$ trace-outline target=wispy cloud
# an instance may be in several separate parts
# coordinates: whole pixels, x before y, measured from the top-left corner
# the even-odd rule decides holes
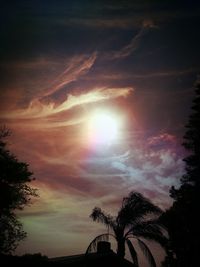
[[[74,56],[65,56],[64,58],[54,57],[39,57],[22,60],[17,60],[2,62],[0,66],[4,71],[6,76],[5,82],[1,86],[2,89],[0,95],[2,102],[3,109],[8,113],[12,110],[19,109],[22,105],[23,107],[31,106],[30,102],[34,102],[33,106],[37,105],[34,103],[49,101],[50,98],[53,102],[54,93],[57,93],[65,87],[66,91],[68,85],[88,73],[93,66],[97,57],[97,53],[88,54],[81,54]]]
[[[163,133],[149,138],[145,142],[141,137],[137,136],[137,137],[144,145],[142,146],[136,143],[134,145],[134,149],[130,149],[117,156],[109,155],[111,156],[103,158],[99,157],[96,157],[92,155],[85,159],[79,162],[80,167],[82,170],[80,173],[80,177],[84,177],[88,179],[94,180],[98,183],[99,180],[106,180],[112,190],[118,192],[120,187],[122,191],[131,190],[136,190],[142,192],[148,197],[149,197],[158,204],[165,208],[169,205],[170,201],[168,195],[169,190],[172,185],[178,186],[179,179],[183,173],[183,163],[181,159],[181,156],[177,148],[178,144],[176,137],[167,133]]]
[[[152,20],[144,20],[143,23],[142,27],[138,33],[131,39],[130,43],[126,45],[119,50],[117,51],[113,51],[109,56],[108,54],[108,59],[120,59],[125,58],[131,55],[139,46],[141,39],[149,29],[154,28],[156,28]]]
[[[6,111],[1,113],[0,118],[4,120],[10,120],[10,122],[17,124],[22,123],[30,125],[31,124],[37,127],[52,127],[67,126],[79,123],[82,121],[82,116],[70,117],[66,112],[77,107],[89,104],[108,100],[120,97],[127,97],[134,89],[130,87],[115,88],[109,87],[102,87],[94,88],[78,94],[67,91],[67,87],[70,83],[79,79],[91,69],[94,64],[98,54],[95,52],[90,55],[81,55],[70,58],[66,68],[53,81],[49,81],[49,84],[44,88],[35,90],[35,95],[31,92],[28,94],[33,97],[27,107],[16,107],[12,110]],[[49,66],[50,62],[46,60],[39,59],[35,61],[27,63],[25,62],[19,62],[14,64],[14,68],[22,69],[26,67],[33,69],[37,69],[38,66]],[[67,92],[63,98],[58,104],[53,97],[53,94],[63,89],[64,86]],[[65,118],[63,121],[62,114],[65,113]]]
[[[54,93],[60,89],[73,81],[77,80],[81,76],[87,73],[87,72],[93,65],[97,57],[97,53],[94,53],[88,57],[84,55],[82,56],[77,56],[72,58],[68,64],[67,68],[53,81],[52,82],[52,86],[44,91],[42,93],[39,97],[40,98],[42,98],[50,95]]]
[[[129,18],[111,18],[113,19],[107,18],[74,18],[76,19],[64,20],[58,20],[58,21],[59,24],[63,24],[67,26],[74,25],[80,25],[91,28],[101,28],[106,29],[104,28],[111,29],[115,28],[124,29],[128,29],[137,26],[137,28],[139,23],[137,19]]]
[[[49,103],[44,103],[39,99],[34,99],[27,108],[16,110],[12,112],[3,114],[3,112],[0,117],[4,119],[20,119],[24,120],[48,118],[62,113],[78,106],[82,105],[86,105],[90,103],[94,103],[120,97],[127,97],[134,89],[130,87],[126,87],[124,88],[100,88],[94,89],[86,93],[81,94],[77,95],[67,94],[66,99],[63,103],[57,105],[53,102],[48,104]],[[65,125],[72,125],[71,120],[69,124],[68,124],[66,119]],[[40,123],[37,119],[36,124]],[[59,121],[56,122],[59,124]],[[44,127],[44,124],[41,126]]]
[[[124,80],[141,80],[161,78],[181,77],[181,76],[193,74],[194,72],[194,75],[199,73],[200,72],[200,68],[190,68],[186,69],[182,69],[172,70],[168,69],[160,71],[150,72],[141,72],[135,71],[129,72],[125,72],[121,70],[118,72],[111,71],[111,73],[107,73],[102,70],[102,72],[95,75],[95,77],[84,77],[84,80],[99,80],[104,81],[104,83],[118,82]]]

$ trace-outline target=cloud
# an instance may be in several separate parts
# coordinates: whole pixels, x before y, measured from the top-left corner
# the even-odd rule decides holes
[[[65,113],[65,121],[62,120],[62,113],[66,112],[76,107],[93,103],[110,100],[116,98],[123,97],[127,97],[134,89],[130,87],[126,87],[124,88],[100,88],[94,89],[86,93],[81,94],[77,95],[68,94],[65,101],[57,106],[54,102],[50,103],[44,103],[38,99],[34,99],[27,108],[12,111],[9,113],[2,113],[0,116],[4,119],[9,119],[14,120],[14,124],[17,119],[19,124],[21,119],[24,124],[28,123],[28,124],[32,123],[34,125],[43,127],[47,126],[48,127],[67,126],[79,123],[83,120],[80,116],[80,118],[71,119],[67,118]],[[53,116],[58,116],[56,121],[53,120]],[[41,121],[38,119],[43,119],[43,123],[41,125]],[[58,119],[60,115],[60,120]]]
[[[176,138],[172,133],[181,133],[177,129],[183,121],[176,118],[183,118],[182,109],[186,113],[190,93],[184,93],[185,87],[189,88],[192,82],[188,75],[184,81],[182,76],[195,73],[198,67],[191,67],[196,56],[187,58],[191,50],[186,41],[194,39],[196,18],[192,23],[182,18],[188,18],[196,14],[198,9],[193,14],[189,8],[182,13],[178,5],[158,4],[145,1],[125,1],[118,3],[86,4],[80,1],[80,5],[41,4],[39,9],[32,9],[29,5],[24,9],[22,18],[20,7],[13,7],[11,17],[14,27],[5,28],[1,68],[3,81],[0,94],[2,111],[0,117],[13,132],[9,142],[9,149],[21,160],[29,163],[36,179],[33,186],[38,188],[40,197],[20,214],[29,238],[27,243],[21,243],[21,252],[41,252],[50,256],[83,252],[95,235],[104,232],[105,228],[100,229],[98,224],[93,224],[88,217],[93,207],[98,206],[114,214],[121,205],[121,200],[131,191],[139,191],[161,207],[166,209],[171,203],[168,191],[172,185],[178,186],[183,170],[182,153]],[[119,141],[109,147],[91,148],[87,132],[87,120],[95,108],[107,108],[117,112],[124,120]],[[181,55],[186,55],[184,66],[180,60]],[[132,97],[133,87],[137,89],[136,96]],[[12,38],[16,39],[13,47]],[[45,10],[46,15],[40,13]],[[174,37],[176,42],[171,42]],[[158,31],[153,33],[158,27]]]
[[[2,100],[2,105],[1,109],[8,113],[12,110],[14,111],[21,106],[24,108],[31,105],[38,106],[40,102],[49,102],[50,100],[54,101],[54,94],[59,93],[63,88],[68,89],[68,85],[77,80],[81,77],[88,73],[94,64],[98,54],[95,52],[89,55],[82,54],[74,56],[61,58],[47,57],[39,57],[23,60],[2,62],[0,65],[3,71],[3,75],[4,79],[1,88],[0,96]]]
[[[49,255],[51,252],[51,256],[56,255],[74,254],[77,249],[83,253],[84,253],[88,245],[93,238],[95,236],[105,228],[99,225],[95,225],[89,217],[89,215],[96,203],[96,199],[91,197],[82,197],[81,195],[69,194],[66,191],[58,190],[43,183],[39,183],[40,189],[40,198],[31,207],[25,207],[25,209],[18,214],[25,227],[25,231],[29,232],[27,239],[19,245],[21,246],[17,251],[23,250],[28,251],[31,239],[31,246],[36,247],[32,249],[32,254],[35,248],[37,253],[39,250],[41,253]],[[56,241],[52,244],[52,240]],[[55,248],[55,243],[58,245]]]
[[[136,24],[134,20],[130,18],[126,18],[122,19],[118,18],[114,19],[104,18],[77,18],[75,19],[71,19],[67,21],[60,21],[62,24],[70,26],[71,25],[82,25],[86,27],[93,28],[109,28],[107,29],[117,28],[122,29],[131,28]]]
[[[43,91],[39,98],[42,98],[50,95],[56,92],[64,86],[65,86],[73,81],[77,80],[81,76],[87,73],[88,70],[90,70],[94,63],[97,57],[97,53],[93,53],[93,54],[89,56],[90,57],[84,55],[82,56],[76,56],[72,58],[68,64],[67,68],[52,82],[52,86],[45,91]]]
[[[182,176],[184,168],[182,159],[182,155],[179,154],[177,139],[173,135],[166,133],[153,136],[144,142],[141,137],[137,136],[136,138],[141,140],[139,141],[145,145],[140,146],[138,142],[134,144],[134,149],[125,152],[125,153],[113,156],[112,154],[104,158],[103,156],[95,157],[92,155],[87,157],[89,159],[83,159],[81,164],[82,172],[80,172],[80,177],[86,177],[89,179],[94,179],[98,182],[101,178],[101,183],[105,180],[107,184],[109,184],[110,191],[119,192],[117,191],[126,192],[132,190],[138,191],[144,194],[162,207],[165,208],[169,206],[171,202],[168,195],[169,190],[172,185],[178,186],[180,177]]]
[[[167,133],[164,133],[154,136],[148,138],[147,142],[149,147],[153,148],[154,150],[158,150],[159,147],[163,148],[166,147],[164,148],[169,148],[170,145],[174,145],[174,144],[176,141],[176,137],[173,135]]]
[[[147,79],[160,79],[160,78],[164,79],[168,78],[169,79],[176,77],[179,78],[179,77],[193,74],[195,75],[199,73],[200,72],[200,68],[189,68],[187,69],[178,69],[174,70],[166,69],[161,70],[152,72],[152,70],[147,72],[141,71],[143,72],[138,72],[138,70],[132,69],[129,72],[121,70],[120,71],[114,70],[110,70],[110,73],[105,72],[104,68],[103,70],[102,68],[101,72],[95,74],[95,76],[91,77],[84,76],[83,80],[93,81],[100,80],[104,82],[105,83],[117,83],[121,81],[130,81],[133,83],[136,81],[144,81]]]
[[[156,28],[152,20],[144,20],[143,23],[142,27],[138,33],[132,38],[129,44],[121,48],[120,50],[111,52],[111,53],[112,54],[108,55],[108,59],[121,59],[125,58],[129,56],[138,48],[142,37],[144,36],[148,29],[152,28]]]
[[[95,52],[90,55],[81,55],[72,57],[67,64],[67,68],[53,80],[49,80],[47,85],[35,90],[27,90],[28,98],[32,97],[28,106],[16,107],[17,100],[16,99],[14,108],[7,110],[6,108],[0,115],[2,121],[9,120],[9,123],[18,124],[22,124],[30,126],[32,125],[36,127],[48,128],[65,126],[69,126],[80,123],[83,119],[83,115],[73,117],[71,112],[69,117],[66,112],[77,107],[84,106],[88,104],[105,101],[121,97],[126,97],[134,90],[130,87],[115,88],[109,87],[100,87],[91,89],[84,93],[76,92],[66,92],[65,94],[59,102],[55,100],[55,94],[65,87],[65,91],[67,91],[67,86],[72,82],[78,80],[92,68],[97,57],[97,53]],[[49,68],[53,61],[39,58],[37,60],[28,62],[16,62],[10,65],[12,69],[25,70],[30,69],[31,71],[36,70],[40,67],[41,71],[44,66]],[[23,89],[18,89],[14,95],[15,96],[23,96]],[[10,93],[6,96],[13,96]],[[63,59],[61,64],[64,64]]]
[[[24,60],[13,61],[7,60],[9,61],[4,61],[0,62],[0,67],[10,69],[16,70],[21,70],[21,71],[29,69],[34,70],[40,68],[38,69],[42,69],[50,67],[59,67],[60,64],[63,63],[63,59],[59,59],[59,61],[55,59],[51,58],[40,57],[36,57],[36,58]]]
[[[139,134],[135,138],[140,139],[138,143],[133,141],[135,147],[127,149],[126,145],[117,153],[118,149],[113,148],[108,151],[82,152],[74,136],[74,141],[69,140],[68,130],[60,131],[57,129],[46,132],[39,131],[33,132],[31,128],[28,135],[23,128],[20,132],[16,133],[13,140],[14,146],[14,151],[18,151],[19,157],[27,159],[37,179],[34,186],[39,188],[40,198],[34,202],[34,204],[23,211],[20,215],[22,221],[25,225],[25,230],[27,230],[33,247],[33,240],[35,240],[35,247],[45,254],[44,247],[39,244],[42,242],[49,242],[53,239],[59,242],[58,251],[52,246],[48,244],[48,253],[60,255],[61,254],[72,253],[78,249],[84,252],[87,245],[92,238],[100,232],[104,232],[104,228],[95,224],[90,221],[89,216],[94,206],[99,206],[106,210],[110,210],[112,214],[116,214],[123,198],[132,190],[140,192],[162,208],[166,208],[171,204],[168,193],[170,186],[177,183],[178,178],[182,170],[182,164],[180,158],[176,153],[175,145],[177,141],[175,137],[167,132],[149,137],[145,142]],[[21,250],[27,249],[26,243],[21,243]],[[80,235],[83,240],[83,243],[80,242]],[[19,138],[23,133],[23,138]],[[78,241],[78,247],[75,246]],[[143,144],[141,147],[139,143]]]

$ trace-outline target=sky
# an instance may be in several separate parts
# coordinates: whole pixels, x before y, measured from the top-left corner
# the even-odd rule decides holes
[[[181,145],[184,132],[184,126],[187,121],[194,92],[193,87],[200,69],[200,40],[199,36],[200,16],[200,4],[196,1],[155,1],[111,1],[65,0],[53,1],[49,0],[21,1],[1,1],[1,11],[0,76],[1,80],[0,101],[0,123],[7,126],[13,133],[8,141],[9,149],[21,160],[29,163],[36,179],[32,185],[38,188],[39,198],[32,200],[32,204],[19,213],[20,218],[28,235],[27,239],[21,243],[16,252],[20,254],[41,252],[49,257],[84,253],[91,240],[97,235],[107,231],[104,227],[91,221],[89,215],[96,205],[114,215],[119,208],[123,197],[133,190],[141,193],[165,211],[173,202],[169,195],[170,186],[179,186],[179,180],[184,171],[183,158],[186,153]],[[156,249],[156,256],[160,257],[160,250]]]

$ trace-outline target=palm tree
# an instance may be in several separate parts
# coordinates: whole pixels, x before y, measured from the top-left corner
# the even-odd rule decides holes
[[[108,227],[108,232],[98,236],[91,242],[86,252],[87,253],[91,252],[95,250],[98,242],[104,240],[108,240],[109,236],[113,236],[117,243],[117,255],[122,258],[126,257],[125,256],[125,244],[127,244],[135,267],[138,267],[138,260],[137,253],[132,242],[135,238],[138,242],[139,246],[145,255],[151,267],[156,267],[156,264],[153,255],[148,247],[142,239],[152,240],[158,242],[165,250],[168,242],[166,231],[160,223],[159,225],[158,217],[162,212],[160,208],[156,206],[143,196],[139,193],[131,192],[127,198],[123,198],[122,205],[116,217],[107,214],[97,207],[94,208],[90,216],[94,221],[100,222],[104,224]],[[110,228],[113,234],[109,233]]]

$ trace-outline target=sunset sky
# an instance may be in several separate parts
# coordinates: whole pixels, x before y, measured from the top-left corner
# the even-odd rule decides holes
[[[33,204],[19,214],[28,235],[26,241],[22,242],[17,250],[18,254],[42,252],[50,257],[84,253],[91,240],[98,234],[106,232],[104,227],[91,221],[89,216],[94,206],[98,206],[114,215],[119,207],[123,197],[133,190],[138,191],[164,209],[170,206],[172,202],[169,196],[169,189],[172,185],[177,186],[184,169],[182,159],[185,153],[181,145],[184,128],[190,110],[194,83],[200,70],[200,40],[199,36],[200,20],[200,4],[196,1],[144,1],[101,1],[75,0],[41,1],[22,0],[18,1],[4,1],[1,5],[1,19],[0,68],[1,72],[0,109],[0,122],[12,130],[12,134],[8,141],[10,150],[22,161],[28,162],[36,180],[32,185],[38,188],[40,197],[33,200]]]

